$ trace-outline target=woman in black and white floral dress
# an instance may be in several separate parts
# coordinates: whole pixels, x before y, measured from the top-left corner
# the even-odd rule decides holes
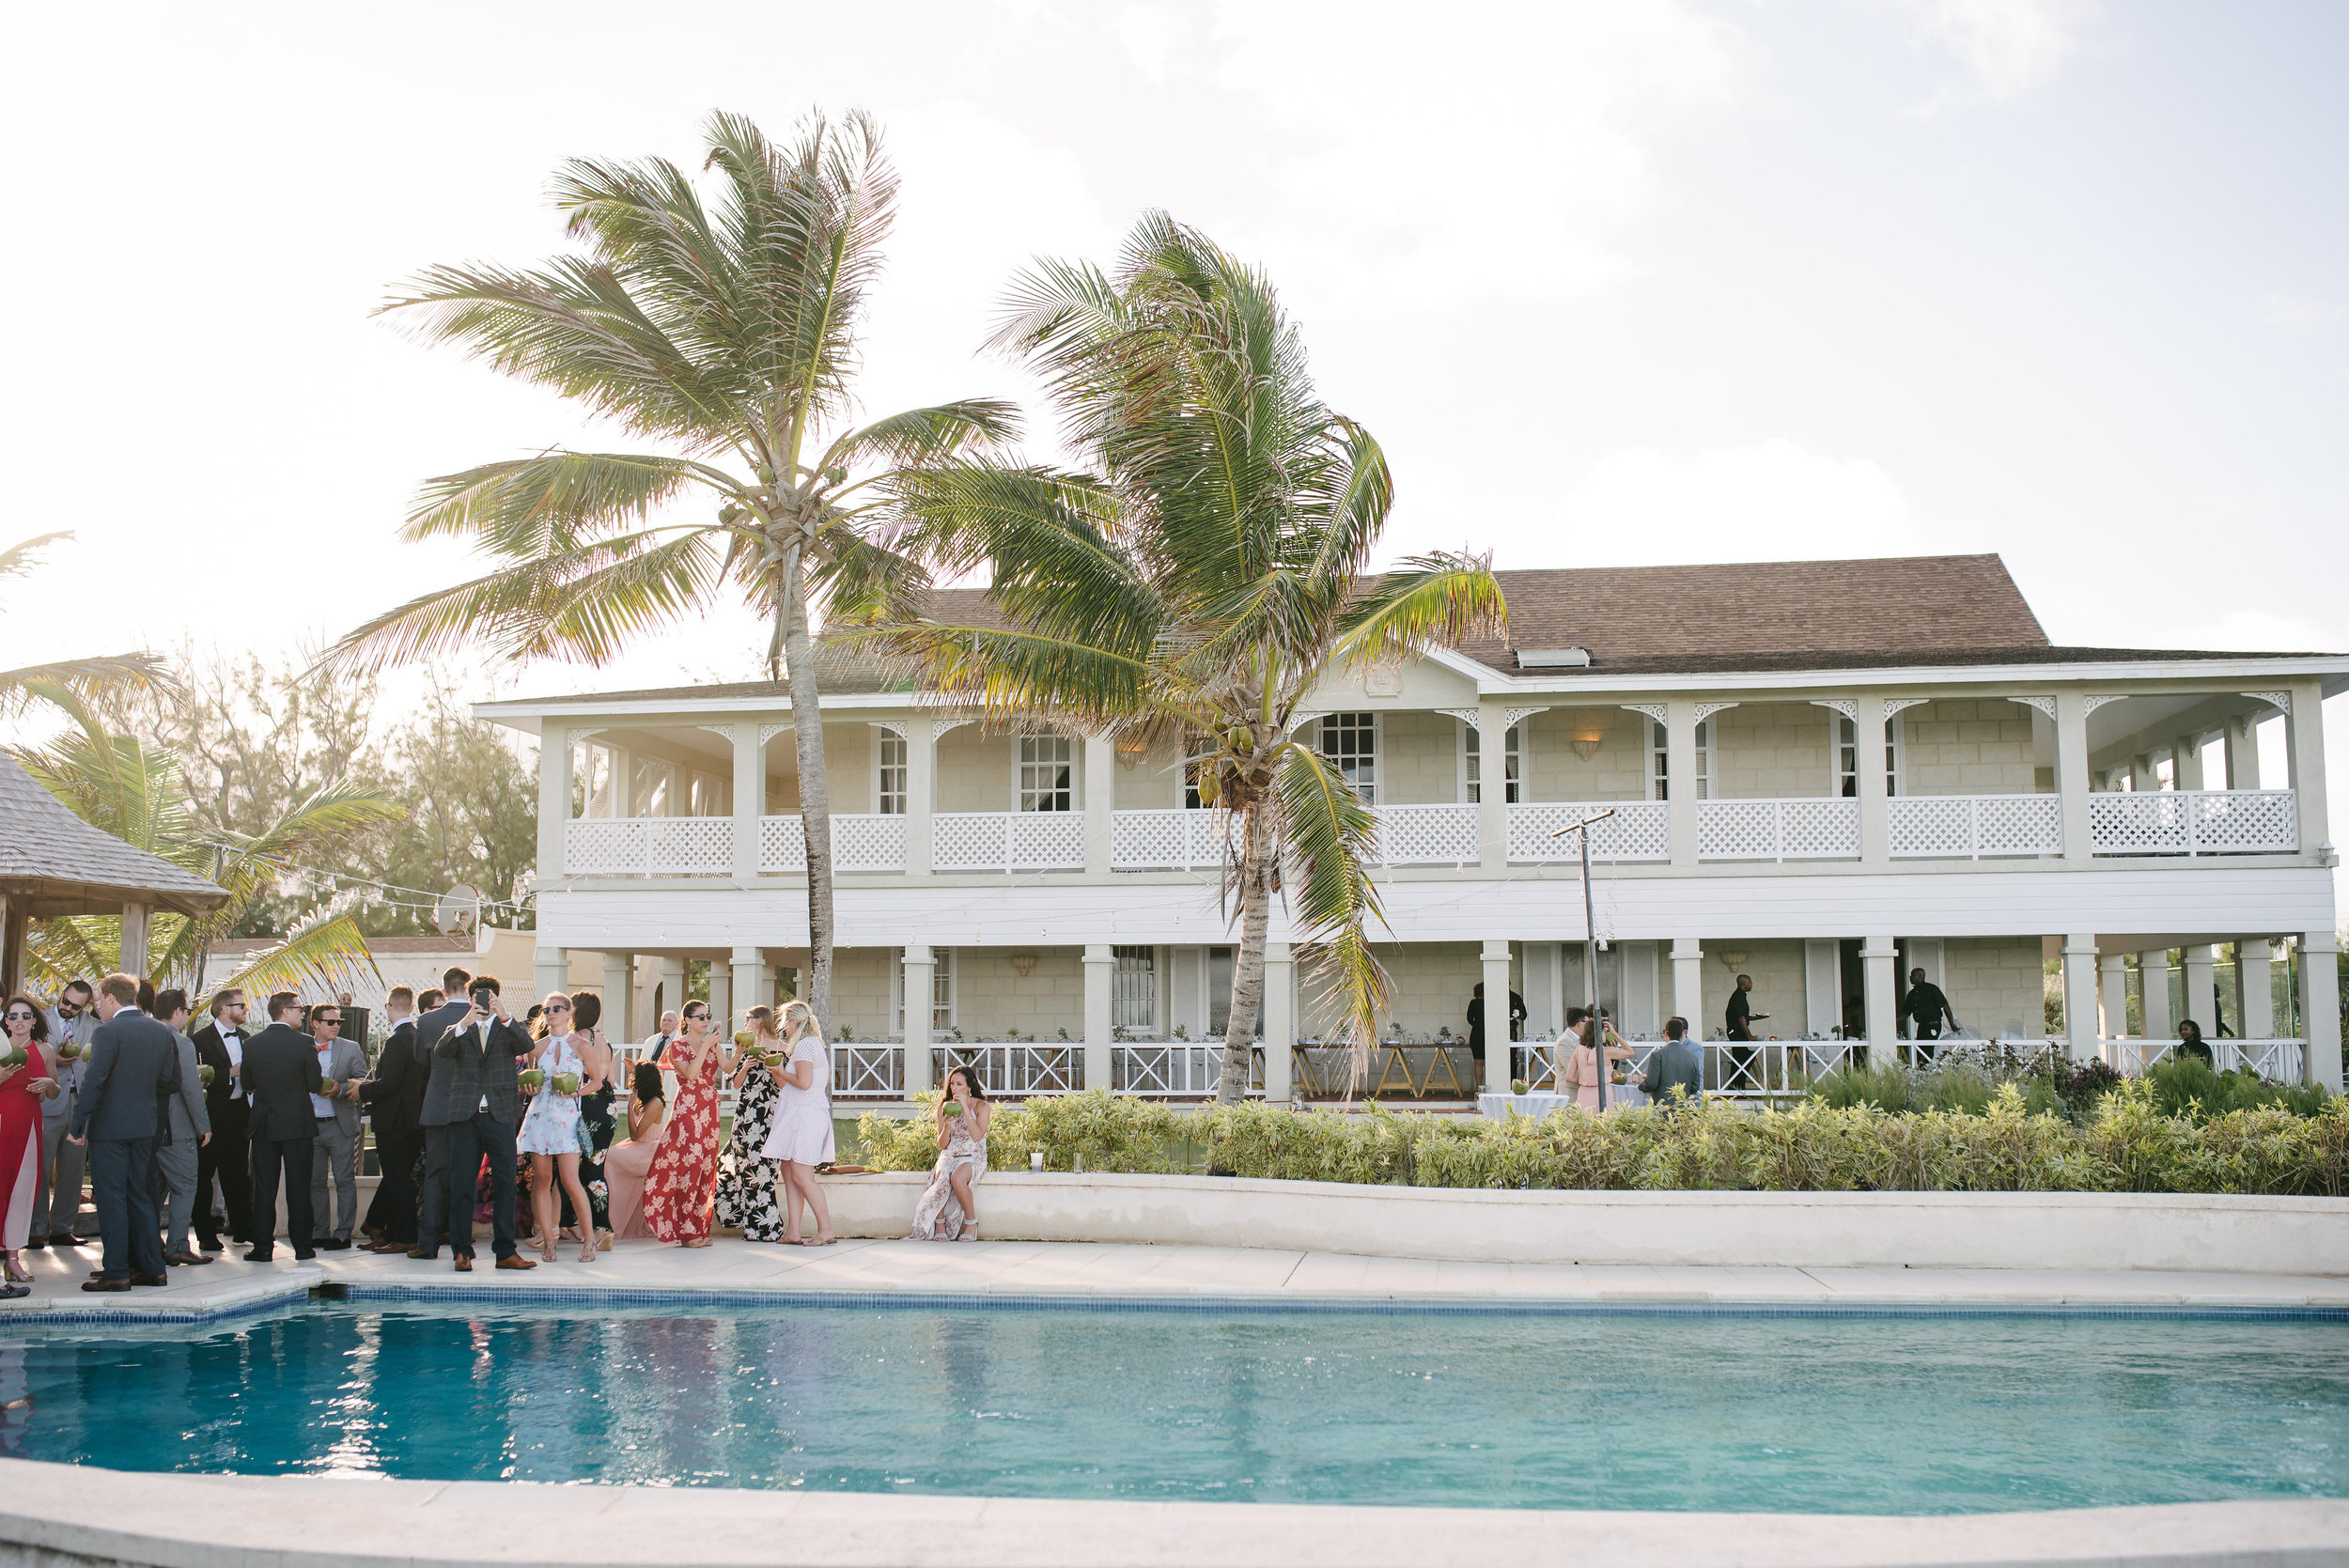
[[[773,1010],[763,1006],[751,1009],[747,1016],[756,1039],[739,1054],[735,1079],[738,1095],[730,1138],[722,1153],[713,1219],[716,1227],[740,1230],[748,1240],[772,1243],[784,1239],[784,1222],[776,1193],[781,1163],[762,1156],[779,1099],[776,1081],[761,1063],[762,1053],[785,1048],[775,1031]]]

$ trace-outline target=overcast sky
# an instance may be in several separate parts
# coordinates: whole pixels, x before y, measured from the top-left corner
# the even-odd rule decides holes
[[[812,107],[875,111],[904,175],[903,213],[869,334],[866,410],[1030,386],[976,349],[1008,274],[1035,253],[1107,257],[1140,210],[1162,206],[1270,270],[1304,329],[1324,396],[1383,441],[1399,479],[1392,551],[1469,544],[1508,567],[1996,550],[2059,642],[2279,649],[2348,649],[2342,458],[2349,400],[2349,8],[2333,4],[1915,0],[1477,6],[965,3],[942,6],[84,6],[21,8],[1,114],[18,216],[0,261],[11,305],[4,412],[15,533],[75,529],[55,570],[6,600],[15,642],[57,655],[179,640],[288,649],[469,571],[459,549],[399,545],[396,526],[422,477],[593,434],[556,400],[409,341],[367,312],[399,279],[434,261],[534,262],[561,247],[547,177],[569,155],[694,159],[711,108],[745,111],[780,134]],[[531,691],[750,672],[764,638],[720,613],[599,675],[539,668],[518,680]]]

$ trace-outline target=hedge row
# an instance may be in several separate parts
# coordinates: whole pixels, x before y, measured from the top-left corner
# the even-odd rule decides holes
[[[1703,1190],[2092,1191],[2342,1195],[2349,1190],[2349,1099],[2334,1096],[2312,1117],[2268,1107],[2198,1118],[2164,1113],[2148,1086],[2132,1080],[2105,1094],[2090,1119],[2030,1112],[2014,1085],[2003,1086],[1983,1113],[1900,1112],[1809,1101],[1758,1113],[1717,1100],[1674,1113],[1639,1108],[1596,1115],[1577,1110],[1503,1121],[1421,1113],[1296,1111],[1257,1102],[1190,1110],[1098,1092],[996,1107],[988,1146],[992,1169],[1024,1169],[1039,1149],[1049,1170],[1155,1173],[1211,1172],[1237,1176],[1455,1188]],[[890,1170],[927,1170],[937,1156],[931,1120],[866,1113],[858,1124],[863,1162]]]

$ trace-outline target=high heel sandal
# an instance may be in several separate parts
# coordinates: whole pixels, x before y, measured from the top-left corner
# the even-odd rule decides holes
[[[955,1240],[964,1242],[974,1242],[980,1239],[979,1223],[976,1219],[969,1219],[963,1226]]]

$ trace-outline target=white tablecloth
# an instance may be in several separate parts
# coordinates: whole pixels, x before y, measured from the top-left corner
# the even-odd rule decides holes
[[[1523,1095],[1487,1093],[1478,1094],[1479,1114],[1491,1119],[1503,1119],[1512,1109],[1519,1115],[1537,1118],[1577,1103],[1577,1095],[1546,1091],[1535,1091]],[[1636,1086],[1627,1084],[1610,1084],[1609,1104],[1610,1109],[1647,1105],[1648,1097]]]

